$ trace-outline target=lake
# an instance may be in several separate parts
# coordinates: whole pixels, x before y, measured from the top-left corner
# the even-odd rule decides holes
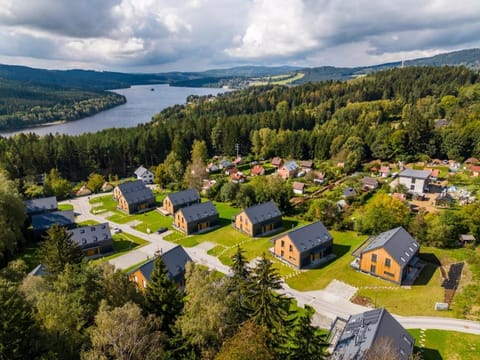
[[[17,131],[0,133],[1,136],[10,136],[15,134],[33,132],[39,135],[44,135],[54,133],[76,135],[88,132],[96,132],[108,128],[119,127],[123,128],[136,126],[137,124],[149,122],[155,114],[167,107],[177,104],[184,104],[188,95],[214,95],[228,91],[224,89],[209,88],[171,87],[172,86],[161,84],[163,85],[146,85],[134,86],[124,89],[112,90],[117,93],[123,95],[127,98],[127,103],[121,105],[82,119],[59,124],[30,128]]]

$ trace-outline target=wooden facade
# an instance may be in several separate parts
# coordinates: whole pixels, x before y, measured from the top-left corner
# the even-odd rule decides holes
[[[195,233],[203,232],[217,225],[219,217],[218,213],[214,205],[210,201],[205,203],[202,203],[183,208],[177,211],[174,216],[174,224],[177,229],[187,235]]]
[[[397,283],[401,283],[402,277],[402,272],[401,267],[384,248],[379,248],[363,253],[360,259],[360,270],[393,282]]]
[[[252,237],[264,235],[281,228],[282,224],[282,217],[281,213],[273,201],[270,201],[265,203],[259,204],[245,209],[240,213],[236,215],[233,224],[236,229],[245,233]]]
[[[137,180],[135,181],[123,183],[116,186],[113,192],[113,197],[117,202],[117,208],[129,214],[141,212],[156,207],[156,201],[152,190],[146,187],[142,180]]]
[[[320,221],[310,224],[281,235],[273,239],[274,243],[273,251],[274,255],[288,263],[299,269],[315,266],[324,260],[325,257],[332,254],[333,246],[333,239],[328,231]]]
[[[170,214],[175,214],[175,212],[184,207],[187,207],[201,202],[200,196],[195,189],[188,189],[178,192],[169,194],[164,198],[163,203],[163,209]]]

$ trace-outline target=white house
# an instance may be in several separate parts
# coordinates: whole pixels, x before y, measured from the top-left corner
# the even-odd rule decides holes
[[[426,170],[422,170],[406,169],[400,173],[399,178],[399,183],[405,185],[410,193],[422,194],[428,191],[429,179],[432,171]]]
[[[143,181],[143,183],[148,184],[152,184],[154,179],[154,174],[143,166],[140,166],[134,173],[137,178],[138,179]]]

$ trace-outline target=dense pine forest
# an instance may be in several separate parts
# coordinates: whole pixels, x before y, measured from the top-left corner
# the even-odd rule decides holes
[[[11,80],[0,79],[0,130],[8,130],[26,128],[51,122],[75,120],[89,116],[118,105],[125,103],[126,98],[116,93],[62,87],[57,85],[42,85]]]
[[[344,161],[347,170],[354,170],[364,161],[372,158],[384,160],[413,160],[428,157],[448,158],[461,160],[471,156],[480,156],[480,88],[478,73],[463,67],[413,67],[382,71],[370,76],[344,82],[330,81],[291,87],[274,86],[250,88],[221,95],[215,98],[191,97],[187,104],[167,108],[155,116],[152,123],[128,129],[111,129],[79,136],[53,135],[42,137],[32,134],[0,139],[0,164],[15,179],[46,172],[56,167],[64,177],[73,180],[85,179],[92,171],[123,176],[128,175],[140,164],[155,166],[164,161],[169,153],[173,152],[182,164],[187,162],[194,139],[206,141],[209,155],[235,155],[235,144],[239,144],[241,154],[251,153],[257,158],[266,158],[277,155],[288,158]],[[436,119],[446,119],[440,127],[436,123]]]

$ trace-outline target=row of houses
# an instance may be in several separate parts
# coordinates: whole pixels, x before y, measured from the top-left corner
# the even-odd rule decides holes
[[[78,226],[76,225],[73,211],[64,211],[58,210],[58,203],[56,197],[47,197],[32,200],[28,200],[24,202],[27,214],[31,222],[34,236],[37,239],[41,238],[52,225],[56,224],[65,227],[73,242],[82,249],[86,257],[93,258],[105,255],[114,252],[114,247],[110,228],[108,223],[95,224],[95,225]]]

